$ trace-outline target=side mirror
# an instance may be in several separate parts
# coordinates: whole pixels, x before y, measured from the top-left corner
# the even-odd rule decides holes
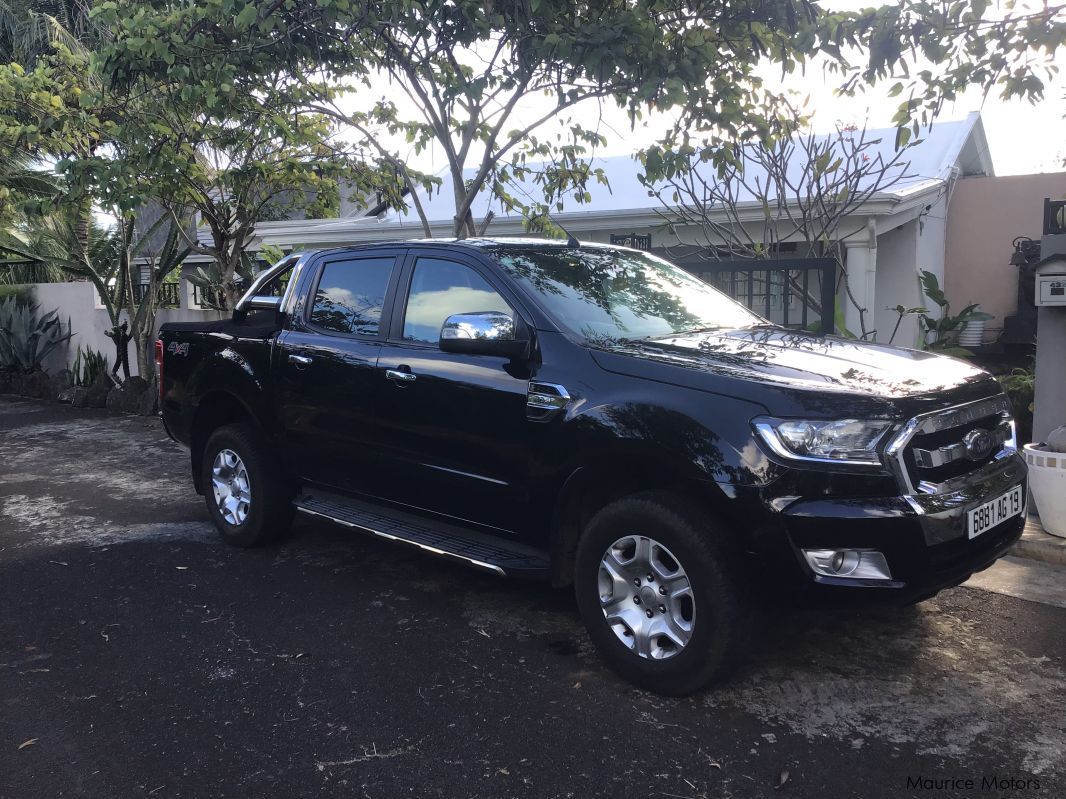
[[[235,321],[240,321],[246,318],[249,312],[260,310],[269,311],[273,313],[275,318],[279,317],[281,309],[282,297],[263,295],[255,295],[243,299],[233,313],[233,317]]]
[[[445,352],[469,354],[489,355],[512,358],[518,358],[527,356],[529,343],[527,337],[519,335],[515,321],[509,314],[494,311],[457,314],[450,316],[445,320],[440,333],[439,344],[440,349]]]
[[[244,306],[246,310],[271,310],[276,312],[280,311],[282,299],[281,297],[261,295],[257,295],[248,299]]]

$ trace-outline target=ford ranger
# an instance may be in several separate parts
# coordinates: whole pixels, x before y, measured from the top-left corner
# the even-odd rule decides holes
[[[1025,464],[1016,452],[1009,402],[992,376],[964,361],[935,354],[777,327],[674,264],[638,250],[521,238],[381,244],[293,254],[256,277],[229,320],[163,325],[156,351],[162,417],[170,436],[190,448],[192,479],[223,539],[238,546],[256,546],[284,534],[295,513],[313,516],[503,575],[540,577],[575,589],[578,610],[602,658],[628,680],[664,694],[686,694],[719,679],[742,653],[753,599],[783,587],[844,604],[860,599],[905,604],[922,600],[995,562],[1022,533],[1027,492]]]

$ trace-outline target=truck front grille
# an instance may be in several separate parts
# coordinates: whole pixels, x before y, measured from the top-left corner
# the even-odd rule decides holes
[[[1013,446],[1014,433],[1009,400],[1004,394],[917,416],[906,423],[888,445],[886,455],[904,490],[908,493],[922,492],[935,493],[941,483],[962,477],[996,459],[1006,446]]]

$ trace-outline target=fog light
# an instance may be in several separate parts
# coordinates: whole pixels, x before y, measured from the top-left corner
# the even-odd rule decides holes
[[[803,553],[811,569],[818,575],[838,578],[862,580],[891,580],[891,575],[885,556],[880,551],[867,549],[804,549]]]

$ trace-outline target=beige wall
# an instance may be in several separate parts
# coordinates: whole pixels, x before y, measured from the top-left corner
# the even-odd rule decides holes
[[[1042,232],[1044,198],[1066,198],[1066,172],[1018,176],[961,178],[955,184],[948,211],[945,274],[945,289],[954,311],[971,302],[979,302],[983,310],[995,315],[995,319],[987,323],[987,333],[998,332],[1003,327],[1003,318],[1016,312],[1017,269],[1009,264],[1014,237],[1022,235],[1039,240]]]

